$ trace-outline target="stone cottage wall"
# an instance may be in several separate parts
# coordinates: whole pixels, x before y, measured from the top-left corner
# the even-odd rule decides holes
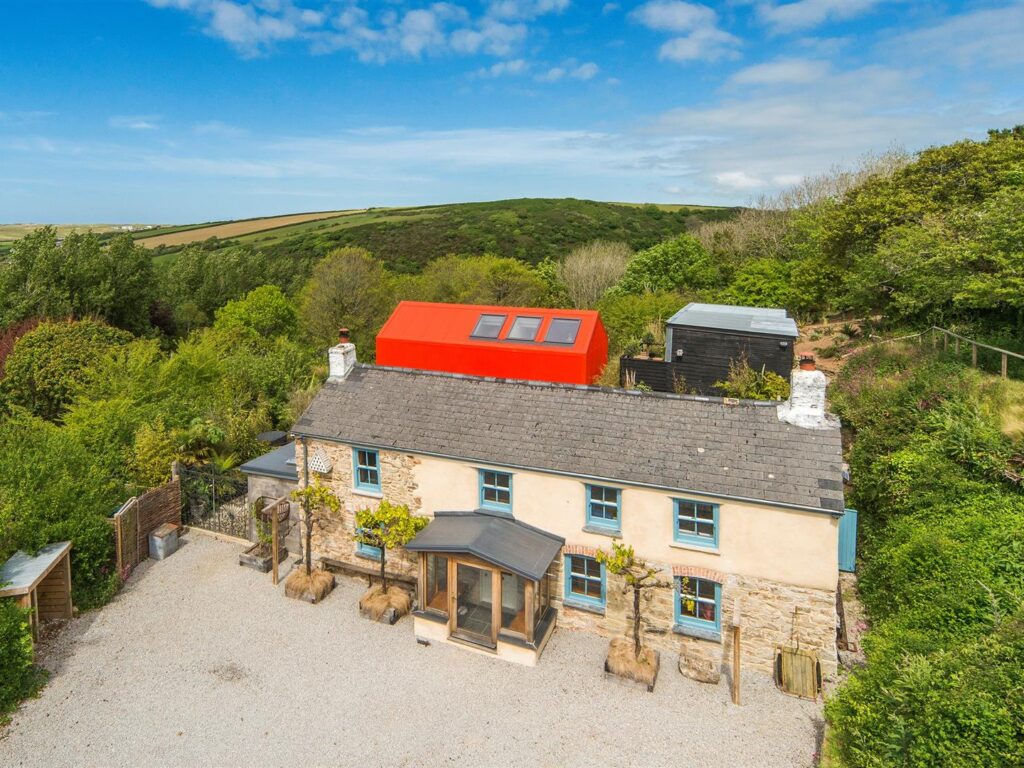
[[[739,599],[741,619],[741,662],[744,668],[771,673],[777,647],[799,641],[800,647],[818,653],[824,675],[836,673],[836,608],[834,592],[796,587],[761,579],[730,575],[707,569],[651,563],[660,567],[659,579],[673,586],[649,591],[642,599],[641,615],[645,644],[674,656],[679,653],[724,672],[731,666],[732,652],[731,625],[735,601]],[[596,632],[605,637],[632,636],[633,617],[632,590],[624,591],[624,579],[607,573],[606,604],[603,613],[578,608],[564,604],[564,554],[594,555],[594,548],[567,545],[550,569],[552,604],[559,609],[559,626]],[[707,578],[722,584],[721,612],[722,640],[712,642],[674,632],[674,581],[675,576]],[[663,656],[662,664],[676,662]]]
[[[419,461],[415,456],[398,452],[379,451],[382,492],[379,496],[365,493],[354,489],[352,447],[344,445],[309,440],[307,445],[311,457],[319,449],[326,454],[332,465],[331,471],[323,475],[310,471],[310,482],[317,480],[331,488],[341,501],[341,509],[336,513],[327,513],[313,530],[312,549],[315,558],[326,558],[362,568],[379,568],[379,561],[358,553],[354,537],[356,512],[377,507],[383,497],[392,503],[407,505],[413,514],[422,514],[422,501],[417,494],[414,470]],[[387,550],[386,567],[389,573],[416,577],[418,566],[417,556],[401,548]],[[304,463],[302,443],[297,443],[296,455],[301,479]]]

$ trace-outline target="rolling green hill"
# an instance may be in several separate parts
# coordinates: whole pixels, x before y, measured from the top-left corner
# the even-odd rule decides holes
[[[204,240],[202,248],[210,250],[238,246],[260,250],[275,259],[289,255],[302,260],[314,259],[337,247],[352,245],[367,248],[396,272],[415,273],[433,258],[451,253],[468,254],[493,253],[535,264],[547,257],[559,257],[578,245],[597,239],[624,241],[635,249],[643,249],[705,221],[728,219],[736,209],[693,206],[611,203],[571,199],[517,199],[501,201],[406,208],[374,209],[247,234],[231,240]],[[180,247],[153,249],[164,261]]]

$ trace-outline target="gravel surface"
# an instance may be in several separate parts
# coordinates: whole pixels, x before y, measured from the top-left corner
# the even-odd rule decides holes
[[[602,665],[607,641],[586,633],[557,629],[537,668],[528,668],[447,646],[420,647],[413,639],[409,618],[389,627],[360,618],[356,605],[366,582],[345,578],[323,604],[311,605],[287,599],[267,576],[237,565],[239,547],[192,532],[169,560],[144,563],[110,606],[78,618],[46,644],[40,657],[54,674],[39,698],[26,703],[0,735],[0,766],[410,766],[446,764],[472,766],[584,765],[705,766],[811,766],[820,722],[820,706],[779,694],[769,680],[756,674],[744,680],[743,707],[730,705],[727,681],[711,687],[683,678],[665,657],[655,692],[603,676]]]

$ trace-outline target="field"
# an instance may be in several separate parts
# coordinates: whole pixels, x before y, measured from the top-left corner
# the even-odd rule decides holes
[[[326,212],[305,213],[232,221],[212,224],[208,226],[167,228],[154,235],[145,235],[137,238],[139,243],[147,247],[154,248],[162,246],[178,246],[200,241],[213,237],[220,239],[233,239],[259,232],[301,224],[351,214],[359,211],[330,211]]]
[[[0,224],[0,254],[8,249],[13,242],[30,234],[34,231],[46,225],[35,223],[15,223],[13,224]],[[83,232],[90,231],[101,234],[117,232],[120,225],[95,223],[97,224],[59,224],[53,225],[57,231],[58,236],[63,237],[72,232],[78,231]]]

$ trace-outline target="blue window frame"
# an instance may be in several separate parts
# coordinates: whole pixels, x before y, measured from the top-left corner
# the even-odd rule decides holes
[[[381,492],[379,457],[378,451],[364,448],[353,448],[354,474],[354,486],[359,490],[374,492]]]
[[[721,585],[711,580],[693,577],[675,577],[675,624],[684,631],[695,630],[694,634],[702,635],[706,637],[720,637],[721,625]]]
[[[382,553],[380,548],[365,544],[357,540],[356,541],[356,551],[359,555],[377,560],[381,560]],[[358,535],[363,530],[357,527],[356,534]]]
[[[674,503],[674,518],[673,527],[675,541],[691,545],[709,548],[717,548],[719,527],[718,522],[718,505],[690,500],[676,499]]]
[[[570,605],[599,608],[604,609],[606,601],[606,573],[604,565],[598,562],[595,558],[582,555],[566,555],[564,563],[564,602]]]
[[[621,529],[621,518],[620,514],[621,500],[621,489],[594,485],[587,485],[586,490],[587,495],[586,518],[587,525],[617,532]]]
[[[480,506],[487,509],[511,512],[512,508],[512,475],[508,473],[480,469],[479,474],[479,489]]]

